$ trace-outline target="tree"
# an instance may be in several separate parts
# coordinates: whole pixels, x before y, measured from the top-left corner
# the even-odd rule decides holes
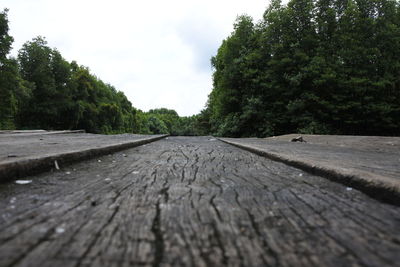
[[[9,29],[8,24],[7,9],[4,9],[0,14],[0,129],[11,129],[15,128],[15,116],[17,109],[17,102],[15,96],[15,92],[18,86],[18,71],[17,66],[15,60],[7,58],[7,56],[10,52],[13,39],[8,33]]]
[[[356,134],[393,135],[400,134],[400,69],[400,38],[399,25],[400,21],[399,4],[397,0],[292,0],[285,6],[278,0],[273,0],[264,14],[263,21],[255,25],[251,25],[251,18],[241,16],[234,25],[234,31],[221,45],[216,56],[212,58],[214,87],[209,97],[206,109],[209,113],[207,120],[213,133],[230,136],[256,136],[275,135],[294,132],[329,134]]]
[[[247,68],[247,57],[251,50],[252,37],[254,33],[254,25],[251,17],[243,15],[237,18],[234,28],[234,32],[223,42],[216,56],[212,58],[211,62],[215,71],[213,75],[213,90],[209,99],[208,106],[212,113],[211,118],[212,129],[222,135],[226,134],[227,127],[225,125],[236,124],[235,119],[242,111],[243,102],[248,91]],[[240,135],[241,129],[240,126],[233,131],[233,128],[230,128],[230,135]]]
[[[22,48],[19,52],[18,56],[22,78],[34,84],[34,89],[32,92],[32,97],[29,102],[29,106],[27,110],[23,110],[24,124],[33,128],[53,129],[56,122],[56,117],[58,106],[54,103],[54,99],[57,99],[57,90],[55,78],[52,68],[52,49],[49,48],[45,39],[39,36],[31,41],[24,44]]]
[[[180,126],[179,125],[179,116],[175,110],[172,110],[164,108],[158,108],[160,109],[155,109],[149,110],[148,114],[153,115],[162,121],[163,123],[167,128],[167,133],[171,134],[172,135],[177,135]]]
[[[147,121],[146,123],[149,130],[151,134],[168,134],[168,129],[164,122],[159,118],[157,116],[153,115],[150,114],[147,119]]]
[[[13,39],[8,33],[9,29],[8,23],[8,19],[7,12],[8,14],[8,9],[4,9],[0,14],[0,58],[2,65],[5,59],[6,60],[9,53],[11,49],[11,46],[14,40]]]

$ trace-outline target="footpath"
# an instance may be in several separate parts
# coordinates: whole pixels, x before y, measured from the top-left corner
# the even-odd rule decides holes
[[[356,189],[255,154],[217,140],[212,137],[168,137],[156,142],[66,165],[62,161],[58,169],[43,173],[0,184],[0,266],[24,267],[29,266],[52,267],[56,266],[87,267],[109,266],[115,267],[144,266],[148,267],[165,266],[233,266],[326,267],[349,266],[378,267],[400,267],[400,207],[370,197]],[[304,161],[315,155],[314,163],[322,162],[331,153],[332,162],[341,162],[347,155],[340,146],[305,143],[299,144],[286,141],[254,140],[251,146],[268,149],[266,153],[287,153]],[[83,147],[92,142],[99,144],[124,142],[124,137],[85,135],[86,141],[79,144]],[[377,156],[378,152],[349,149],[349,155],[354,155],[347,166],[356,169],[358,158],[365,153]],[[149,137],[126,136],[126,140],[149,140]],[[387,151],[374,164],[386,164]],[[249,146],[249,139],[229,140]],[[33,137],[41,145],[47,139],[37,136]],[[78,140],[70,140],[71,147],[77,146]],[[59,136],[69,140],[76,134]],[[32,147],[27,143],[27,152]],[[304,140],[312,140],[305,135]]]
[[[112,153],[117,151],[134,147],[158,140],[163,138],[167,135],[136,135],[132,134],[110,135],[89,134],[81,131],[48,131],[39,130],[35,131],[0,132],[0,182],[7,181],[16,178],[26,176],[53,169],[59,169],[62,165],[106,154]]]
[[[263,139],[259,138],[220,138],[221,141],[228,143],[257,154],[304,170],[313,174],[319,175],[358,189],[376,198],[395,204],[400,204],[400,137],[379,137],[357,136],[341,136],[303,135],[298,139],[299,135],[287,135],[267,138]],[[292,142],[302,138],[304,142]]]

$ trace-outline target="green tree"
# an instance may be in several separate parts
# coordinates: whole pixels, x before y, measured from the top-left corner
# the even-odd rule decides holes
[[[162,121],[163,123],[167,128],[167,133],[173,135],[177,135],[180,127],[179,122],[179,116],[175,110],[172,110],[164,108],[160,108],[158,109],[153,109],[148,111],[148,115],[153,115]]]
[[[0,14],[0,58],[1,62],[2,62],[7,59],[7,55],[8,55],[11,49],[11,46],[14,40],[13,39],[8,33],[9,29],[8,23],[8,19],[7,12],[8,14],[8,9],[4,9]]]
[[[18,86],[18,70],[14,60],[8,58],[7,56],[10,52],[13,39],[8,33],[9,29],[8,24],[7,9],[4,9],[0,14],[0,129],[11,129],[15,128],[15,116],[17,109],[17,102],[15,96],[15,92]]]
[[[212,58],[214,87],[209,96],[206,109],[209,115],[205,117],[212,133],[231,136],[256,136],[275,135],[294,132],[307,133],[361,134],[392,135],[400,134],[399,66],[400,62],[399,2],[395,0],[292,0],[285,6],[278,0],[274,0],[266,10],[262,22],[252,26],[250,17],[239,17],[234,26],[234,31],[221,45],[216,56]]]
[[[237,117],[242,111],[242,105],[248,90],[247,76],[247,57],[251,50],[251,46],[253,41],[254,29],[254,24],[251,17],[247,16],[239,16],[234,26],[234,31],[221,45],[216,56],[212,58],[211,62],[215,71],[213,75],[213,90],[211,93],[208,104],[209,109],[212,110],[211,119],[212,130],[222,135],[240,135],[241,127],[233,128],[225,125],[237,125]]]
[[[150,114],[147,118],[147,122],[146,123],[149,130],[151,134],[169,134],[168,129],[166,125],[163,120],[162,121],[159,117]]]
[[[32,92],[32,97],[30,100],[26,110],[22,110],[24,120],[22,124],[35,128],[54,129],[57,111],[58,106],[54,104],[54,99],[57,99],[56,83],[52,68],[52,49],[49,48],[45,39],[41,37],[37,37],[30,42],[25,43],[20,51],[18,56],[22,78],[34,84],[34,89]]]

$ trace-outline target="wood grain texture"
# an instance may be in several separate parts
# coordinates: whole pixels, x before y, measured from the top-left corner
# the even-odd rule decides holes
[[[400,266],[400,208],[379,202],[358,191],[250,153],[208,137],[200,138],[170,137],[153,143],[69,166],[60,170],[30,177],[33,182],[27,185],[19,185],[11,183],[0,185],[0,266]]]

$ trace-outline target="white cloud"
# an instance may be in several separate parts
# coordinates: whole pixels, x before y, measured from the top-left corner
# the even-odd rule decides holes
[[[45,36],[51,47],[56,47],[67,60],[75,60],[80,64],[87,66],[100,78],[125,93],[135,107],[145,110],[160,107],[175,109],[180,115],[190,115],[198,113],[204,106],[212,87],[210,59],[216,52],[223,39],[233,30],[232,24],[238,15],[246,13],[259,20],[269,2],[262,0],[221,0],[217,1],[207,0],[176,0],[164,1],[160,0],[144,1],[115,0],[111,1],[99,0],[2,0],[3,6],[9,8],[10,34],[15,38],[13,55],[16,55],[23,43],[39,35]]]

